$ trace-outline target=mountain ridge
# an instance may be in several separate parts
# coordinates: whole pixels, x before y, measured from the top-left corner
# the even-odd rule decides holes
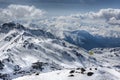
[[[119,62],[117,62],[119,59],[119,53],[118,55],[120,49],[114,48],[118,50],[114,50],[113,48],[112,52],[106,49],[102,51],[98,51],[101,50],[102,50],[102,48],[94,49],[91,50],[94,52],[94,55],[90,55],[88,50],[85,49],[81,47],[75,45],[70,42],[60,38],[51,33],[44,30],[38,29],[34,29],[22,26],[21,24],[11,23],[12,22],[8,23],[4,23],[6,24],[0,26],[0,36],[2,36],[2,38],[0,40],[0,75],[1,79],[6,79],[10,80],[24,76],[25,76],[42,73],[47,73],[53,71],[59,70],[62,72],[61,70],[67,69],[67,71],[70,70],[78,68],[85,68],[83,69],[92,68],[99,68],[97,67],[103,68],[107,68],[109,71],[109,68],[116,71],[115,73],[119,72]],[[77,33],[81,35],[78,39],[82,37],[83,39],[87,39],[92,35],[84,31],[83,30],[80,34],[79,32]],[[106,73],[106,75],[111,76],[109,75],[115,76],[107,71],[103,71]],[[97,74],[101,77],[101,73],[103,70],[99,70],[101,71],[97,73],[95,73],[95,75]],[[69,37],[72,37],[75,32],[75,36],[76,38],[76,31]],[[112,77],[110,78],[114,80],[118,78],[112,78]],[[111,55],[113,60],[109,59],[111,58]],[[100,77],[100,79],[103,79],[104,78]],[[109,53],[114,53],[110,55]],[[73,40],[74,38],[74,37],[72,38]],[[69,33],[68,36],[70,35]],[[65,72],[67,75],[66,71]],[[112,67],[111,65],[112,63]]]

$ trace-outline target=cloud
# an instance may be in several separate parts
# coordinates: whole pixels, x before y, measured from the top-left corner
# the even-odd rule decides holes
[[[55,27],[59,27],[68,28],[72,29],[73,27],[74,25],[74,27],[78,26],[82,24],[93,24],[91,25],[99,24],[103,24],[118,25],[120,24],[120,9],[115,9],[110,8],[106,9],[100,9],[99,11],[95,12],[89,12],[82,14],[75,14],[66,16],[62,16],[56,17],[52,19],[51,17],[49,21],[45,20],[45,23],[44,20],[41,22],[48,24],[46,25],[50,24],[48,25],[54,25]],[[21,5],[9,5],[8,7],[4,9],[0,9],[0,22],[4,22],[13,21],[26,19],[26,21],[28,20],[32,20],[32,19],[36,20],[44,17],[46,15],[44,15],[46,12],[33,6]]]
[[[82,14],[74,14],[66,16],[61,16],[48,19],[50,20],[45,20],[38,24],[43,24],[43,23],[47,25],[49,31],[50,29],[52,33],[58,36],[59,35],[60,37],[64,37],[64,31],[69,31],[80,30],[84,30],[90,32],[92,34],[106,36],[114,36],[118,37],[120,30],[120,26],[119,28],[120,22],[120,9],[102,9],[97,12],[89,12]],[[114,26],[114,30],[113,28]]]
[[[8,7],[4,9],[0,9],[0,22],[12,21],[22,19],[29,19],[29,18],[33,19],[34,18],[38,18],[43,17],[43,14],[45,14],[45,11],[38,9],[37,8],[33,6],[19,5],[9,5]]]
[[[102,9],[98,12],[94,13],[95,12],[92,12],[88,14],[91,18],[96,19],[105,19],[108,24],[112,24],[116,25],[120,24],[120,9],[114,9],[111,8],[107,9]]]
[[[58,23],[66,25],[67,24],[71,22],[71,23],[82,22],[91,23],[95,24],[93,23],[98,23],[99,21],[103,23],[103,22],[107,22],[109,24],[117,24],[115,25],[119,24],[120,16],[120,9],[115,9],[110,8],[106,9],[102,9],[97,12],[89,12],[82,14],[76,14],[65,16],[57,17],[55,22],[54,23],[56,22],[56,25],[60,24]],[[33,6],[19,5],[9,5],[8,7],[4,9],[0,9],[0,22],[12,21],[21,19],[37,19],[43,17],[43,16],[46,12]],[[114,18],[114,21],[111,19]],[[111,22],[113,21],[114,23]],[[93,0],[89,0],[91,1]]]
[[[54,34],[64,37],[63,36],[64,31],[77,30],[85,30],[94,34],[99,34],[103,35],[108,33],[106,31],[107,31],[111,32],[112,30],[115,31],[114,34],[112,33],[113,34],[108,34],[108,36],[110,35],[115,34],[116,36],[115,32],[119,32],[120,30],[120,9],[111,9],[113,8],[105,9],[100,9],[99,11],[95,12],[89,12],[82,14],[75,14],[64,16],[61,15],[61,16],[54,17],[44,18],[46,15],[44,15],[46,12],[33,6],[19,5],[9,5],[8,7],[4,9],[0,9],[0,22],[9,22],[19,20],[23,22],[19,22],[27,27],[31,27],[36,26],[49,31],[54,32],[55,32]],[[116,30],[113,30],[113,26],[114,24],[114,29]],[[110,26],[109,29],[108,31],[108,26]],[[56,33],[57,31],[58,33],[58,34]]]
[[[115,9],[109,8],[107,9],[102,9],[98,12],[94,13],[96,12],[92,12],[88,13],[89,16],[93,18],[103,18],[107,20],[108,20],[113,17],[117,19],[120,19],[120,9]]]
[[[45,23],[43,24],[47,25],[51,27],[55,27],[52,29],[55,29],[60,28],[57,30],[73,30],[77,29],[76,30],[80,28],[80,26],[104,26],[119,25],[120,23],[120,9],[114,9],[108,8],[110,9],[102,9],[96,12],[89,12],[82,14],[74,14],[66,16],[60,16],[52,18],[51,18],[48,20],[44,20],[39,23],[41,24]]]
[[[108,22],[109,24],[114,25],[120,25],[120,19],[117,20],[115,17],[114,17],[110,18],[110,20]]]
[[[120,21],[120,9],[115,9],[110,8],[106,9],[101,9],[97,12],[88,12],[84,14],[73,14],[73,18],[74,17],[80,18],[83,22],[97,24],[99,22],[101,22],[102,24],[105,23],[112,24],[116,25],[114,24],[118,25]]]

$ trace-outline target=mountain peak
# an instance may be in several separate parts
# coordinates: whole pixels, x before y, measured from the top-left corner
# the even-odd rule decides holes
[[[24,30],[26,28],[24,26],[18,23],[10,22],[6,23],[5,23],[0,26],[0,32],[5,33],[7,33],[11,30],[16,29],[20,30]]]

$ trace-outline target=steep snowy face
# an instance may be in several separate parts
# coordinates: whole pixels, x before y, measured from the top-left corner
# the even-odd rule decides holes
[[[0,73],[2,74],[2,78],[5,74],[9,76],[10,79],[23,75],[31,74],[37,71],[44,72],[66,68],[81,67],[79,66],[84,67],[88,65],[88,60],[87,62],[88,56],[87,51],[81,48],[79,48],[73,45],[68,43],[65,41],[58,38],[49,32],[47,32],[43,30],[37,29],[33,29],[27,28],[19,24],[11,23],[6,23],[2,25],[1,25],[0,29],[1,31],[0,35],[4,35],[0,40],[0,58],[1,64],[0,62],[1,68]]]
[[[103,48],[110,47],[108,48],[115,47],[120,47],[120,38],[118,37],[119,38],[111,37],[105,37],[97,35],[93,35],[87,32],[88,31],[81,30],[78,30],[74,31],[66,31],[64,32],[65,38],[64,38],[66,41],[81,47],[85,48],[85,49],[89,50],[93,48]]]
[[[113,68],[119,72],[120,72],[120,61],[119,63],[120,57],[120,47],[115,47],[117,48],[96,48],[91,50],[94,51],[95,54],[93,56],[97,58],[96,60],[98,60],[95,62],[99,62],[103,65],[100,66],[104,67],[108,67]]]

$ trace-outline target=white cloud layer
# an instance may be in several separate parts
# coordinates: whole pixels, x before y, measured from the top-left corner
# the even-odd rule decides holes
[[[96,12],[93,12],[89,13],[89,17],[90,16],[93,18],[103,18],[107,20],[108,20],[112,17],[115,17],[116,19],[120,19],[120,9],[115,9],[109,8],[107,9],[102,9],[99,11],[95,13]]]
[[[34,27],[38,28],[38,27],[49,31],[53,33],[62,37],[64,37],[63,35],[64,31],[77,30],[85,30],[93,34],[101,35],[106,36],[114,36],[118,37],[118,34],[120,34],[120,9],[102,9],[97,12],[90,12],[82,14],[76,14],[65,16],[61,16],[55,17],[43,18],[47,15],[43,15],[45,14],[45,11],[38,9],[37,8],[33,6],[17,5],[11,5],[4,9],[0,9],[0,22],[16,21],[17,20],[24,21],[21,23],[27,27]]]
[[[88,19],[89,18],[93,20],[100,20],[100,19],[105,20],[107,22],[111,24],[114,24],[115,25],[115,24],[117,25],[120,24],[120,9],[112,9],[112,8],[108,8],[108,9],[101,9],[101,10],[99,10],[98,12],[90,12],[85,14],[81,14],[79,16],[81,16],[82,18]],[[113,21],[113,18],[114,18],[114,21]],[[112,20],[112,21],[111,20]],[[112,22],[113,21],[113,22]]]
[[[0,9],[0,22],[12,21],[21,19],[25,18],[23,19],[28,18],[37,18],[40,17],[38,18],[42,17],[42,15],[46,12],[39,9],[37,9],[37,8],[33,6],[19,5],[9,5],[8,7],[4,9]]]
[[[64,37],[63,34],[64,31],[73,30],[85,30],[91,33],[92,34],[106,36],[112,36],[117,37],[119,36],[120,38],[120,25],[119,27],[120,23],[120,9],[102,9],[97,12],[90,12],[83,14],[76,14],[65,16],[61,16],[53,18],[48,19],[50,20],[45,20],[41,22],[41,20],[39,24],[43,24],[43,22],[46,26],[47,24],[48,30],[51,30],[51,32],[55,32],[54,35],[55,33],[58,37],[58,35],[62,37]],[[56,33],[57,32],[59,33]]]
[[[113,25],[120,25],[120,9],[114,9],[108,8],[110,9],[102,9],[97,12],[90,12],[83,14],[75,14],[66,16],[62,16],[56,17],[55,18],[48,21],[43,22],[46,24],[47,24],[57,27],[59,27],[61,29],[65,29],[63,30],[68,29],[69,29],[73,30],[77,28],[77,29],[82,25],[91,26],[102,25],[100,26]]]
[[[53,19],[53,21],[51,17],[52,23],[51,21],[51,25],[55,25],[57,27],[62,26],[60,27],[65,26],[63,27],[69,26],[69,28],[75,25],[78,25],[82,23],[95,24],[107,24],[105,23],[112,25],[120,25],[120,9],[115,9],[109,8],[107,9],[102,9],[97,12],[89,12],[82,14],[76,14],[65,16],[60,16]],[[0,22],[15,21],[15,20],[26,19],[30,20],[33,19],[43,18],[45,15],[44,16],[42,15],[46,13],[46,12],[33,6],[19,5],[9,5],[8,7],[4,9],[0,9]]]

